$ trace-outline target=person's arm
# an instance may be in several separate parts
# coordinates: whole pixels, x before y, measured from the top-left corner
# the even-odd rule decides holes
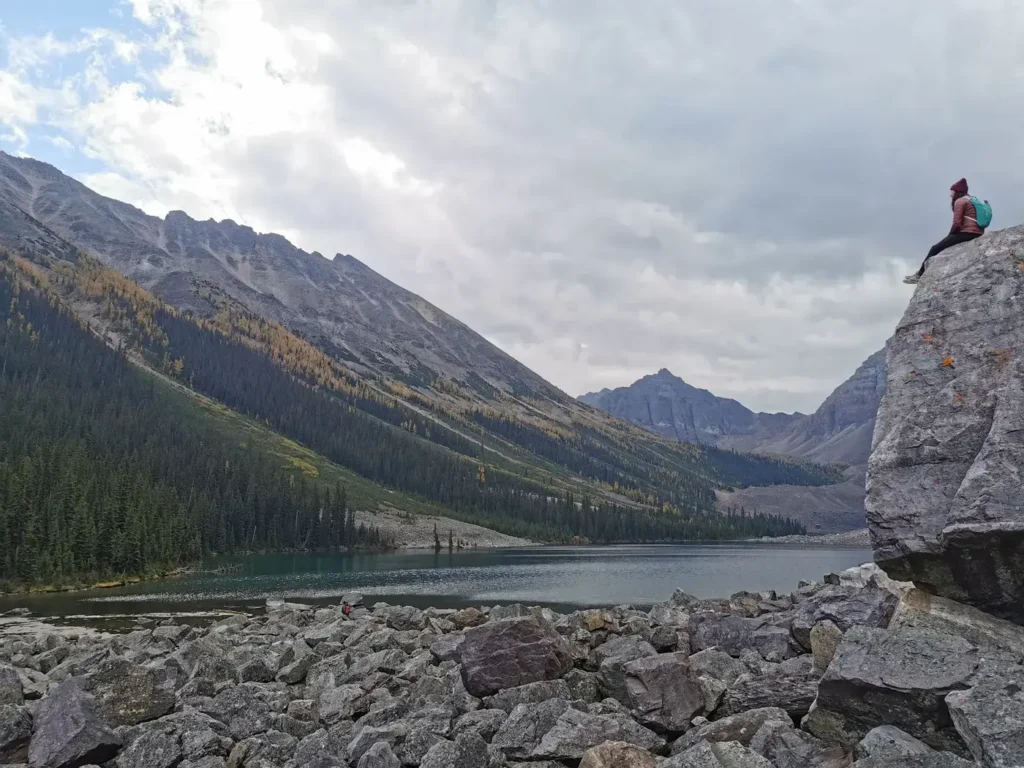
[[[968,198],[964,196],[955,201],[953,209],[953,220],[950,234],[956,233],[961,231],[964,221],[964,216],[966,205]]]

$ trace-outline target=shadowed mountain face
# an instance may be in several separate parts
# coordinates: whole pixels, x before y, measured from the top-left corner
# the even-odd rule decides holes
[[[297,248],[279,234],[260,234],[232,221],[197,221],[177,210],[162,219],[148,215],[133,206],[101,196],[46,163],[0,153],[0,242],[16,249],[32,242],[38,251],[53,252],[60,248],[59,237],[93,254],[171,304],[200,313],[211,309],[196,293],[197,281],[212,284],[256,313],[276,319],[361,372],[385,374],[411,384],[428,384],[441,375],[462,383],[485,398],[495,390],[570,404],[572,399],[452,317],[412,293],[387,280],[351,256],[338,254],[332,261]]]
[[[886,349],[881,349],[865,360],[852,376],[835,390],[812,415],[755,413],[734,400],[716,396],[705,390],[694,388],[664,369],[627,387],[586,394],[581,401],[664,436],[739,450],[777,453],[820,462],[844,462],[850,464],[844,484],[822,488],[799,488],[787,486],[747,489],[723,496],[721,504],[793,516],[805,523],[809,531],[828,532],[863,527],[864,478],[878,407],[886,386]]]

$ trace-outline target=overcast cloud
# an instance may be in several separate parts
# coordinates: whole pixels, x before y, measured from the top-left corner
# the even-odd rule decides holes
[[[0,147],[53,161],[97,190],[159,215],[180,208],[199,218],[233,218],[327,255],[348,253],[448,311],[571,394],[625,384],[665,366],[692,383],[762,410],[811,410],[890,335],[912,291],[899,280],[949,228],[948,186],[962,175],[994,205],[997,227],[1024,222],[1024,3],[976,0],[919,2],[803,0],[686,2],[679,0],[447,0],[348,2],[329,0],[113,0],[74,29],[40,35],[36,24],[0,5]]]

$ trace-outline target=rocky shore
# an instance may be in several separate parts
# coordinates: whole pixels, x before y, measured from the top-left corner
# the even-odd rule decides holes
[[[264,616],[235,615],[201,628],[168,621],[117,635],[36,626],[35,633],[0,637],[0,763],[62,768],[94,764],[130,768],[400,768],[512,768],[760,768],[924,766],[1011,766],[1023,752],[1024,629],[890,579],[872,565],[799,586],[792,594],[745,593],[704,601],[679,591],[647,612],[623,606],[562,614],[520,605],[444,610],[373,604],[349,595],[354,611],[270,601]]]

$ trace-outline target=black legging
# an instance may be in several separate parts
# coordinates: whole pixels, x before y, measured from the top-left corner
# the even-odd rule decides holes
[[[979,233],[967,233],[957,232],[950,234],[931,247],[917,274],[919,276],[923,275],[926,266],[929,259],[946,249],[955,245],[970,241],[981,236]]]

